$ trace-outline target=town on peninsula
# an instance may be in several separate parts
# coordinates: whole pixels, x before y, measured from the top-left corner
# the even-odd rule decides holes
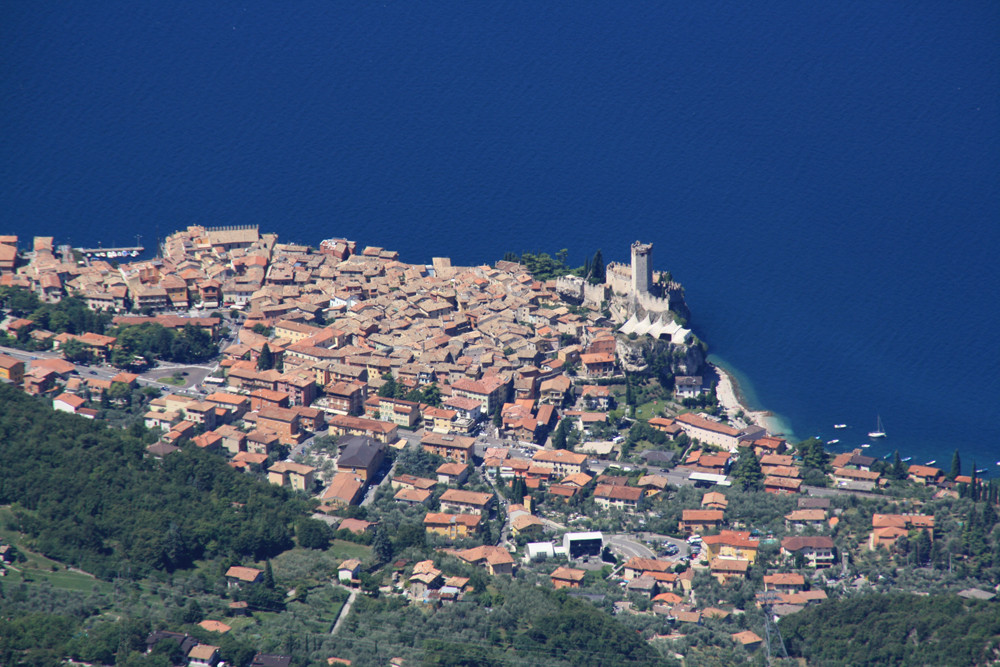
[[[930,464],[911,463],[903,451],[881,460],[860,449],[836,452],[816,438],[789,442],[764,412],[748,409],[728,373],[706,361],[708,345],[693,334],[682,285],[654,265],[652,244],[634,242],[628,263],[605,263],[600,249],[579,268],[567,264],[568,252],[507,254],[492,265],[463,266],[445,257],[408,265],[392,250],[332,237],[313,247],[285,242],[253,225],[190,228],[168,235],[151,260],[59,245],[54,238],[0,238],[0,664],[297,667],[328,665],[985,665],[1000,662],[1000,614],[995,597],[1000,579],[1000,488],[947,448]]]

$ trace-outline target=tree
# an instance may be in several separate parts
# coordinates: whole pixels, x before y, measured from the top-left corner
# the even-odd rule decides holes
[[[960,454],[958,449],[955,449],[952,459],[950,472],[949,477],[952,480],[961,475],[961,459]]]
[[[397,384],[395,379],[390,371],[387,371],[381,375],[384,383],[377,392],[379,397],[392,398],[396,396]]]
[[[567,419],[563,418],[559,423],[552,437],[552,445],[554,449],[562,450],[567,448],[567,444],[568,428]]]
[[[302,518],[296,524],[296,533],[299,544],[303,548],[324,550],[329,547],[330,541],[330,529],[328,525],[322,521],[310,518]]]
[[[797,448],[806,468],[811,468],[824,471],[828,463],[829,456],[824,447],[822,440],[815,438],[810,438],[798,443]]]
[[[266,562],[264,574],[263,581],[264,586],[269,589],[275,589],[275,581],[272,566],[269,558]]]
[[[376,560],[380,565],[390,562],[393,557],[393,548],[390,540],[383,525],[380,523],[377,527],[372,542],[372,552]]]
[[[745,491],[750,490],[762,490],[764,477],[759,460],[750,447],[746,447],[741,453],[733,470],[732,474],[740,489]]]
[[[423,391],[422,402],[433,407],[440,407],[442,403],[441,392],[436,383],[431,383],[424,388]]]
[[[502,402],[498,401],[496,408],[495,408],[492,420],[493,425],[499,429],[502,428],[503,424],[502,410],[503,406]]]
[[[91,348],[77,339],[70,339],[61,346],[61,350],[64,358],[68,361],[75,363],[91,363],[93,359]]]
[[[897,449],[894,453],[894,457],[891,472],[892,478],[896,480],[902,480],[906,479],[906,467],[901,459],[899,452]]]
[[[595,254],[591,263],[588,280],[592,284],[601,284],[605,281],[606,275],[606,269],[601,249],[598,249]]]
[[[273,355],[267,343],[265,342],[257,362],[257,370],[261,371],[273,369],[274,365],[274,360]]]

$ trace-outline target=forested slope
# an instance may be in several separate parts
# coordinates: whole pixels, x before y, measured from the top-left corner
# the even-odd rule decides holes
[[[901,593],[873,594],[838,600],[831,600],[783,619],[779,627],[791,655],[807,658],[809,665],[829,667],[895,666],[963,666],[994,664],[1000,657],[1000,607],[996,602],[972,601],[953,595],[920,596]]]
[[[9,386],[0,385],[0,504],[13,504],[18,528],[34,537],[34,548],[48,556],[90,571],[101,577],[111,577],[127,561],[134,574],[141,575],[152,570],[184,568],[201,556],[230,555],[259,559],[272,556],[292,546],[290,523],[305,513],[306,504],[285,491],[230,469],[221,458],[190,447],[171,455],[161,462],[145,457],[144,443],[135,436],[83,418],[54,411],[47,402],[26,395]]]

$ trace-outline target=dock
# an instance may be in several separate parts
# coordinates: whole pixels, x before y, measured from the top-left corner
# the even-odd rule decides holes
[[[136,257],[143,253],[145,248],[141,246],[133,246],[131,247],[117,247],[105,248],[101,247],[95,248],[75,248],[73,249],[88,257],[105,257],[109,258],[122,257]]]

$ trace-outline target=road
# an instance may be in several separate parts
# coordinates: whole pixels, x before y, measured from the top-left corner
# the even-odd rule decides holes
[[[348,589],[350,592],[349,598],[341,609],[336,621],[331,631],[331,634],[336,634],[341,626],[344,619],[346,619],[349,614],[352,605],[357,595],[357,589]]]
[[[609,535],[606,540],[607,544],[612,550],[617,552],[627,558],[635,557],[644,558],[655,558],[656,555],[654,551],[634,538],[626,535]]]

